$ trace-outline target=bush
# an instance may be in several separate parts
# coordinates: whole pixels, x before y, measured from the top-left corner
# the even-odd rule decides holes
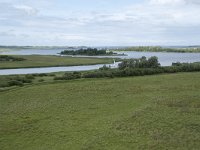
[[[8,82],[3,82],[5,83],[0,83],[0,87],[4,88],[5,87],[9,87],[10,86]]]
[[[23,61],[26,59],[22,58],[16,57],[5,55],[0,55],[0,61]]]
[[[46,80],[42,79],[39,79],[38,82],[44,82]]]
[[[54,77],[54,80],[64,80],[64,78],[62,77],[56,77],[58,76]]]
[[[35,79],[34,75],[28,74],[29,75],[25,75],[26,80],[27,79],[31,79],[31,80]]]
[[[16,78],[16,80],[21,82],[24,83],[32,83],[32,80],[31,79],[21,78]]]
[[[112,67],[107,67],[105,64],[103,67],[99,68],[99,70],[104,71],[110,70],[111,68]]]
[[[48,76],[48,74],[44,73],[39,73],[41,74],[37,74],[37,76],[41,77]]]
[[[79,72],[75,72],[71,73],[66,73],[61,77],[54,77],[54,80],[67,80],[78,79],[82,77],[81,73]]]
[[[90,72],[83,75],[84,78],[94,78],[111,77],[119,77],[134,76],[138,76],[151,75],[165,73],[170,73],[183,72],[187,72],[200,71],[200,64],[194,63],[190,64],[183,64],[176,66],[161,67],[143,68],[137,68],[125,67],[124,69],[117,69],[103,70],[99,70],[95,72]],[[126,66],[126,63],[124,63],[125,65]],[[125,62],[127,62],[126,60]]]
[[[11,86],[23,86],[23,82],[16,80],[12,80],[8,82],[8,85]]]
[[[117,66],[119,66],[119,69],[124,70],[122,69],[129,68],[158,68],[160,65],[158,61],[158,58],[156,56],[150,57],[147,61],[146,57],[143,56],[142,58],[136,59],[125,60]]]
[[[93,72],[87,72],[82,74],[77,72],[71,73],[65,73],[64,76],[60,77],[55,77],[54,80],[68,80],[80,78],[103,78],[107,77],[111,78],[116,77],[137,76],[151,75],[165,73],[187,72],[198,71],[200,71],[200,64],[198,63],[186,64],[188,63],[181,64],[165,67],[160,67],[158,62],[155,60],[157,59],[156,57],[152,57],[150,60],[151,63],[149,68],[142,68],[146,65],[147,65],[145,61],[146,58],[143,57],[143,62],[144,63],[140,64],[140,61],[131,60],[133,61],[128,60],[122,61],[124,62],[120,64],[121,69],[112,69],[108,67],[104,66],[98,70]],[[135,66],[138,66],[136,69]]]
[[[56,74],[51,73],[48,75],[52,77],[57,75],[54,75]]]

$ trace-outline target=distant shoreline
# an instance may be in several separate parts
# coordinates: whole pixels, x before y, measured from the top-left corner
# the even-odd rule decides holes
[[[111,51],[118,52],[125,52],[129,51],[142,52],[167,52],[171,53],[169,52],[174,53],[200,53],[200,47],[195,47],[179,48],[172,48],[156,47],[152,47],[150,46],[144,47],[140,46],[142,47],[132,47],[117,49],[111,49]]]
[[[200,53],[200,46],[131,46],[106,46],[98,47],[99,46],[95,47],[99,50],[106,49],[107,51],[116,52],[136,51],[137,52],[160,52],[185,53]],[[58,49],[62,51],[63,50],[75,50],[75,51],[82,48],[88,48],[85,46],[0,46],[0,54],[4,52],[14,51],[27,50],[58,50]],[[101,55],[104,56],[122,56],[120,55]]]

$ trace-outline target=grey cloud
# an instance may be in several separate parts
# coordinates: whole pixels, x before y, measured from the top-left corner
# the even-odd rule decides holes
[[[38,11],[38,10],[29,6],[23,5],[13,5],[10,3],[0,3],[0,16],[9,17],[22,16],[20,17],[25,16],[36,15]]]
[[[181,8],[179,5],[173,7],[169,6],[159,6],[149,5],[148,1],[137,6],[127,7],[120,10],[95,11],[77,12],[70,13],[66,10],[66,15],[59,16],[54,9],[55,14],[49,15],[42,12],[38,12],[38,7],[32,5],[26,1],[24,0],[23,4],[17,3],[0,3],[0,33],[1,39],[11,38],[16,41],[25,42],[39,43],[43,44],[48,43],[56,45],[67,42],[78,44],[82,42],[84,45],[92,43],[105,44],[128,44],[136,42],[141,42],[150,41],[153,43],[165,41],[171,42],[176,39],[180,39],[180,41],[187,41],[187,38],[197,40],[197,34],[193,31],[198,30],[200,23],[200,16],[199,2],[196,0],[186,0],[189,7],[184,3]],[[16,30],[8,30],[11,28]],[[195,38],[191,38],[193,34]],[[185,34],[189,37],[183,35]]]
[[[29,6],[23,5],[15,5],[14,8],[18,10],[22,11],[28,15],[37,15],[38,14],[38,10]]]
[[[200,1],[198,0],[184,0],[188,3],[190,3],[200,5]]]
[[[0,36],[3,37],[18,37],[19,39],[19,37],[23,38],[27,38],[31,36],[25,33],[20,33],[12,29],[10,30],[4,31],[0,31]]]
[[[15,31],[16,30],[9,30],[5,31],[0,31],[0,36],[4,36],[2,37],[7,36],[9,36],[7,37],[12,36],[16,36]]]

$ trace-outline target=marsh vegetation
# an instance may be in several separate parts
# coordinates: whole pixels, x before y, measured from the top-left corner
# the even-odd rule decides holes
[[[111,58],[86,58],[68,57],[55,56],[35,55],[16,56],[14,55],[3,58],[5,57],[2,55],[0,55],[0,59],[4,60],[6,59],[8,61],[2,61],[0,64],[0,69],[4,69],[19,68],[29,68],[44,67],[48,67],[67,66],[75,66],[100,64],[104,64],[113,63],[113,59]],[[24,61],[19,61],[19,60],[23,60]],[[11,60],[13,61],[10,61]]]
[[[23,61],[27,59],[21,57],[17,57],[5,55],[0,55],[0,62],[10,62]]]
[[[200,146],[200,130],[199,126],[200,122],[199,118],[200,108],[200,63],[184,63],[176,62],[167,67],[161,67],[157,57],[142,57],[137,59],[120,60],[119,68],[113,69],[106,65],[96,70],[80,72],[68,72],[32,74],[24,75],[0,76],[0,147],[5,150],[16,149],[24,150],[45,149],[53,150],[56,149],[111,149],[156,149],[198,149]],[[23,56],[24,61],[14,61],[1,62],[2,67],[28,67],[59,64],[61,61],[65,63],[64,65],[96,63],[108,62],[112,63],[113,59],[74,58],[54,56]],[[20,56],[12,56],[17,58]]]
[[[81,79],[73,81],[66,81],[50,83],[33,84],[33,86],[19,87],[14,90],[4,91],[0,93],[0,132],[1,138],[0,142],[1,148],[5,150],[16,149],[24,150],[41,149],[109,149],[165,149],[198,149],[200,146],[199,114],[200,110],[200,73],[180,73],[176,74],[171,74],[137,77],[131,77],[108,79]]]

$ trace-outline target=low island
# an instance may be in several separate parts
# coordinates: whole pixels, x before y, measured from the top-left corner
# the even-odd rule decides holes
[[[62,55],[76,55],[91,56],[116,56],[123,55],[125,54],[120,54],[112,52],[113,51],[108,51],[105,49],[98,50],[97,48],[85,48],[87,49],[82,48],[81,49],[75,50],[65,50],[60,53]]]

